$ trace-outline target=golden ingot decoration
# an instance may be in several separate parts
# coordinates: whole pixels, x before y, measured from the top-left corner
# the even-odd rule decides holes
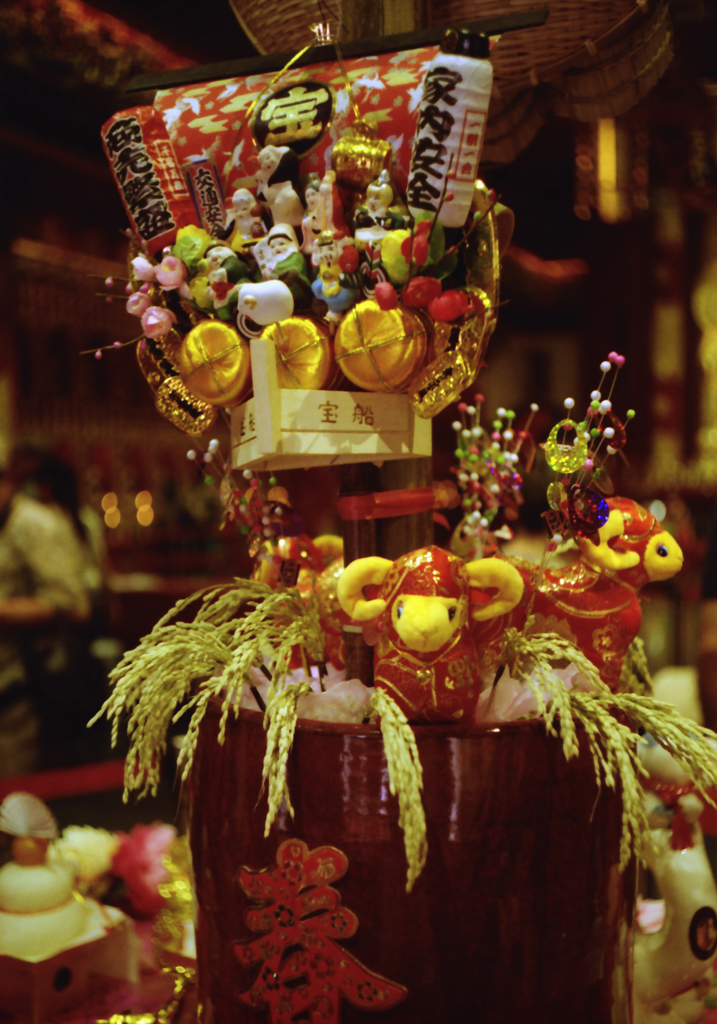
[[[174,362],[182,380],[191,394],[203,401],[223,407],[236,405],[245,397],[251,386],[250,343],[231,326],[218,320],[204,320],[195,326],[185,338],[183,344],[174,357]]]
[[[155,405],[159,413],[184,433],[194,437],[201,435],[213,425],[217,417],[217,408],[213,405],[202,401],[190,393],[180,378],[176,376],[165,379],[156,391]]]
[[[382,171],[390,169],[392,154],[391,144],[386,141],[378,139],[378,127],[365,119],[359,119],[352,125],[353,135],[344,135],[333,147],[331,158],[332,169],[336,172],[337,184],[354,192],[363,193],[374,180],[378,178]]]
[[[425,327],[417,315],[403,307],[385,311],[372,299],[359,304],[350,311],[340,324],[335,339],[335,352],[340,368],[349,380],[368,392],[404,393],[424,361],[427,348],[427,336]]]
[[[336,376],[336,367],[331,351],[329,326],[308,318],[296,316],[268,326],[262,337],[273,341],[276,349],[278,384],[280,388],[311,390],[320,390],[330,387]]]
[[[161,340],[144,337],[137,344],[136,353],[139,366],[146,380],[155,393],[163,381],[177,373],[173,360],[182,344],[182,338],[177,331],[173,329]]]
[[[472,383],[477,373],[489,339],[493,322],[491,302],[481,289],[470,288],[466,290],[472,300],[469,313],[461,323],[436,323],[433,334],[433,358],[423,370],[411,380],[409,391],[410,402],[415,413],[422,418],[432,418],[448,406],[459,399],[461,392]]]

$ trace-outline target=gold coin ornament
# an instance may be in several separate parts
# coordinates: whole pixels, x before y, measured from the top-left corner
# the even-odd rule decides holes
[[[588,456],[588,441],[585,436],[585,425],[576,423],[570,419],[563,419],[553,427],[547,441],[541,446],[545,449],[546,460],[551,469],[568,474],[582,468]],[[575,430],[576,436],[573,444],[567,444],[558,440],[558,436],[561,431]]]
[[[470,300],[463,318],[453,323],[436,323],[432,335],[432,358],[423,370],[410,382],[409,395],[412,406],[417,415],[423,418],[432,418],[456,400],[464,389],[470,385],[476,374],[486,348],[494,318],[492,306],[485,292],[477,288],[468,288],[467,293]]]
[[[191,394],[202,401],[221,407],[237,405],[247,394],[251,386],[250,343],[232,327],[218,320],[204,320],[195,326],[188,334],[173,359],[182,380]]]
[[[321,390],[330,387],[336,376],[336,366],[331,350],[329,326],[308,317],[295,316],[265,328],[263,336],[275,343],[279,387],[290,389]]]
[[[339,326],[335,339],[336,360],[341,370],[351,382],[368,391],[375,392],[404,393],[424,361],[427,349],[427,330],[418,315],[403,306],[383,311],[376,301],[368,300],[361,303],[348,313]]]

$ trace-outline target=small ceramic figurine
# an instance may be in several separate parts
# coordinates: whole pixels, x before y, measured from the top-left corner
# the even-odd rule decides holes
[[[271,280],[257,283],[249,282],[241,285],[238,295],[237,316],[237,323],[240,333],[246,337],[259,337],[264,326],[287,319],[294,313],[294,298],[287,285],[283,281]]]
[[[57,836],[57,825],[50,811],[38,798],[23,792],[16,792],[9,795],[0,807],[0,830],[13,836],[12,848],[13,860],[0,868],[0,954],[21,958],[44,959],[66,947],[82,933],[87,924],[87,908],[83,900],[75,895],[75,872],[62,860],[47,861],[49,840]]]
[[[260,169],[256,177],[257,197],[265,202],[270,210],[274,224],[289,224],[296,228],[301,226],[305,209],[303,192],[299,180],[299,158],[289,147],[266,146],[258,155]]]
[[[230,319],[232,306],[236,305],[240,284],[249,279],[249,271],[247,266],[234,250],[225,245],[213,245],[208,248],[204,257],[205,270],[207,281],[206,295],[212,300],[217,315],[224,320]]]
[[[318,275],[311,286],[315,297],[324,301],[328,307],[327,320],[339,321],[342,315],[356,303],[359,296],[359,288],[351,286],[342,270],[340,263],[343,246],[336,239],[332,231],[323,231],[315,245],[312,261],[318,268]],[[350,244],[351,240],[346,238],[346,243]],[[356,254],[356,266],[359,258]]]
[[[664,903],[664,918],[659,928],[635,932],[633,979],[633,1024],[693,1024],[704,1019],[704,998],[710,987],[717,950],[717,891],[705,850],[699,819],[704,807],[687,776],[668,753],[647,734],[638,747],[640,759],[649,776],[645,782],[650,841],[645,843],[645,856]]]
[[[261,270],[264,280],[281,280],[287,285],[294,298],[295,306],[306,306],[311,301],[311,288],[305,259],[301,253],[295,231],[289,223],[278,223],[271,229],[265,239],[251,249]]]
[[[358,243],[380,243],[381,239],[390,231],[405,228],[405,219],[396,211],[391,209],[394,199],[394,191],[387,171],[383,171],[379,177],[367,189],[365,205],[359,206],[354,215],[354,235]]]
[[[374,556],[351,561],[338,580],[337,597],[344,611],[357,621],[366,622],[375,618],[378,638],[374,651],[374,685],[386,689],[411,721],[471,721],[480,691],[476,665],[477,657],[470,627],[471,618],[487,619],[504,613],[516,606],[523,592],[523,582],[517,570],[507,562],[493,558],[465,564],[460,559],[437,547],[429,547],[404,555],[395,562]],[[471,590],[496,590],[496,595],[483,604],[471,604]],[[364,588],[379,585],[377,597],[366,600]]]
[[[252,193],[246,187],[235,191],[232,197],[232,209],[227,213],[226,229],[228,233],[225,237],[227,245],[236,251],[240,251],[253,244],[265,234],[265,228],[260,216],[260,209]]]
[[[321,181],[316,173],[311,174],[305,188],[307,211],[302,223],[303,239],[302,250],[310,257],[315,251],[315,244],[323,231],[332,230],[336,238],[344,238],[348,232],[343,216],[343,211],[335,182],[335,173],[329,170]]]

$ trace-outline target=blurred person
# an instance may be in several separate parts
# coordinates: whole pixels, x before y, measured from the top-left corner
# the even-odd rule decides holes
[[[103,703],[106,687],[106,668],[102,660],[102,652],[108,641],[108,613],[103,568],[106,552],[104,541],[104,524],[93,510],[81,505],[75,471],[70,465],[54,455],[35,452],[35,458],[26,458],[20,481],[22,491],[39,501],[65,523],[74,536],[76,565],[89,602],[89,615],[81,621],[66,619],[44,634],[40,633],[25,651],[35,699],[42,720],[43,764],[47,766],[74,764],[100,758],[108,752],[107,731],[100,726],[88,732],[86,724]]]
[[[20,491],[19,484],[23,474],[24,460],[19,456],[13,458],[8,469],[0,472],[0,774],[15,774],[34,770],[40,761],[40,719],[38,713],[37,689],[43,664],[50,663],[57,649],[57,638],[66,628],[86,622],[91,610],[89,591],[84,576],[84,557],[75,533],[65,516]]]

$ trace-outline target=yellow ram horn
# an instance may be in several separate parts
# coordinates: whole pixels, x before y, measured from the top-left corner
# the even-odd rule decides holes
[[[343,610],[356,621],[369,621],[384,611],[387,603],[382,599],[366,600],[363,594],[363,588],[369,585],[380,585],[393,565],[393,561],[375,556],[355,560],[346,567],[339,578],[337,588],[337,596]]]
[[[594,566],[602,570],[615,571],[627,569],[637,565],[640,560],[639,554],[634,551],[617,551],[609,546],[610,541],[623,535],[625,530],[623,513],[619,509],[614,509],[610,512],[607,522],[598,530],[599,542],[598,546],[588,539],[582,539],[578,542],[581,551],[585,559]]]
[[[497,588],[497,594],[486,604],[474,605],[472,611],[473,619],[479,621],[490,619],[504,614],[512,610],[520,601],[524,588],[524,582],[518,570],[508,562],[497,558],[487,558],[467,563],[465,567],[470,579],[471,587],[482,589]]]

